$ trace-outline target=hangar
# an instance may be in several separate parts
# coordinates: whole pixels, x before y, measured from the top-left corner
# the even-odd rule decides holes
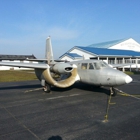
[[[36,59],[36,58],[33,54],[31,55],[10,55],[0,54],[0,61],[8,62],[12,61],[13,62],[18,62],[31,63],[30,61],[27,61],[27,59]],[[28,69],[26,68],[22,68],[14,67],[4,66],[0,66],[0,70],[13,70],[24,69]]]
[[[76,46],[71,49],[58,58],[61,60],[65,60],[70,61],[86,59],[95,59],[102,60],[108,63],[109,64],[123,64],[132,63],[131,68],[138,70],[140,67],[140,44],[133,39],[131,38],[127,39],[124,39],[112,41],[104,42],[90,45],[86,46]],[[124,69],[125,68],[130,68],[130,65],[128,66],[123,67],[123,71]]]

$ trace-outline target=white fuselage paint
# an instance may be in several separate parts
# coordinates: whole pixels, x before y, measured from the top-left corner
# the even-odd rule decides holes
[[[89,63],[93,63],[91,64],[97,63],[97,64],[99,63],[104,64],[103,61],[97,60],[84,60],[80,61],[70,62],[71,64],[75,63],[73,64],[77,65],[77,68],[79,79],[81,82],[94,85],[101,86],[117,86],[129,83],[132,81],[132,78],[124,73],[118,70],[116,70],[112,68],[107,65],[104,65],[104,66],[97,69],[96,69],[94,65],[94,69],[89,69]],[[87,68],[86,69],[82,69],[82,64],[87,64]]]

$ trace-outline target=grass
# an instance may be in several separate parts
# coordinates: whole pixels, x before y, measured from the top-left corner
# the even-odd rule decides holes
[[[129,75],[140,74],[140,72],[139,71],[135,71],[129,72],[131,71],[125,71],[125,73]]]
[[[0,71],[0,82],[4,82],[19,81],[23,81],[32,80],[36,80],[37,78],[35,74],[34,75],[34,71],[30,70],[7,70],[5,71]],[[140,72],[133,71],[135,72],[126,71],[125,73],[129,75],[140,74]]]
[[[23,81],[32,80],[36,80],[37,78],[35,74],[36,73],[32,73],[35,72],[30,70],[25,71],[17,70],[8,70],[4,71],[0,71],[0,82],[4,82],[19,81]]]

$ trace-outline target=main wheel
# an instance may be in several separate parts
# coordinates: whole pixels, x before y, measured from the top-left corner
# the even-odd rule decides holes
[[[51,92],[51,86],[49,84],[45,83],[45,85],[43,89],[44,92],[49,93]]]

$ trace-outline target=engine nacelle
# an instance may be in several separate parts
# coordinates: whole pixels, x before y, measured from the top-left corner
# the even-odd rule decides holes
[[[65,88],[69,87],[75,83],[75,81],[77,81],[79,77],[77,73],[77,67],[73,65],[74,66],[72,66],[69,64],[64,63],[64,65],[63,63],[59,63],[59,66],[57,67],[57,71],[58,69],[58,67],[62,66],[62,64],[66,69],[67,67],[66,71],[69,72],[70,72],[70,68],[68,71],[69,65],[71,69],[72,67],[71,71],[71,74],[68,78],[64,80],[56,81],[52,76],[49,68],[45,69],[37,69],[36,67],[35,71],[36,75],[41,82],[42,86],[46,85],[45,84],[45,82],[53,86],[61,88]]]
[[[74,67],[67,63],[57,63],[49,69],[52,70],[50,71],[60,74],[68,73],[72,72],[73,68]]]

